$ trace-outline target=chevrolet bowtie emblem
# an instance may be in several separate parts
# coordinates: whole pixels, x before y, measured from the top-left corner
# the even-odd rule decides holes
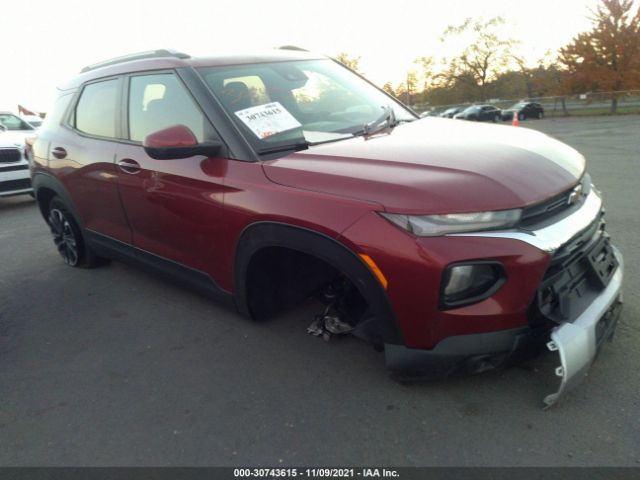
[[[568,205],[574,205],[579,199],[581,195],[582,191],[582,184],[578,184],[572,191],[569,196],[567,200]]]

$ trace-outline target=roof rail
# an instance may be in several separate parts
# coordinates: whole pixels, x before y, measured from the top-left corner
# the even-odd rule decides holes
[[[280,50],[284,50],[299,51],[308,52],[309,50],[293,45],[284,45],[276,48]]]
[[[151,58],[173,57],[174,58],[186,59],[191,58],[190,55],[170,49],[157,49],[159,50],[146,51],[118,57],[107,60],[90,65],[83,68],[80,73],[84,73],[88,71],[129,61]]]

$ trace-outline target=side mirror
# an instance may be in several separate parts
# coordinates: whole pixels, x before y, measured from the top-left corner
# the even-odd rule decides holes
[[[197,139],[194,134],[187,126],[179,124],[151,133],[144,138],[143,146],[147,154],[152,158],[159,160],[179,159],[191,157],[197,155],[213,156],[217,154],[223,145],[219,142],[215,141],[210,142],[198,143]]]
[[[0,132],[3,132],[7,130],[7,127],[1,123],[0,124]]]

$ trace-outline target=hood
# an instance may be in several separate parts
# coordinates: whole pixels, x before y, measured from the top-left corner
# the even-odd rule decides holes
[[[0,146],[5,148],[10,147],[24,147],[26,138],[35,134],[35,131],[31,131],[23,130],[15,131],[10,130],[6,131],[0,131]]]
[[[437,118],[425,118],[395,128],[390,134],[380,134],[366,140],[362,137],[321,145],[274,160],[264,162],[265,175],[273,182],[292,187],[375,202],[392,212],[422,214],[452,213],[519,208],[540,202],[575,185],[584,172],[585,164],[583,156],[569,146],[533,130],[502,125],[492,125],[455,121]]]

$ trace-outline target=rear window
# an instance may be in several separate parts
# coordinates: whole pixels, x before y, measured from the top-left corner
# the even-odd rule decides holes
[[[116,113],[117,93],[118,79],[104,81],[90,84],[84,88],[75,110],[75,128],[80,131],[92,135],[107,137],[115,137],[116,125]]]

